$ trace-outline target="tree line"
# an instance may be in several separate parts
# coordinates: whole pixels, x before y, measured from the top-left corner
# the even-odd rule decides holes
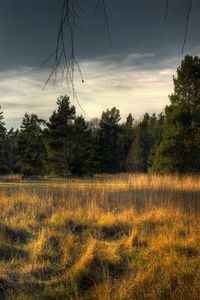
[[[121,123],[120,111],[114,107],[103,112],[100,119],[94,118],[87,123],[83,116],[77,116],[75,106],[70,104],[70,100],[67,95],[59,97],[57,101],[57,109],[53,112],[48,121],[42,120],[35,114],[24,114],[20,129],[14,130],[13,128],[8,131],[5,126],[3,112],[0,112],[0,174],[8,174],[21,173],[24,178],[37,177],[45,175],[60,176],[65,177],[91,175],[98,173],[137,172],[151,172],[163,174],[174,173],[182,174],[187,173],[196,174],[200,172],[200,58],[186,55],[177,71],[177,76],[173,78],[174,84],[174,92],[169,96],[170,104],[166,106],[164,113],[150,115],[146,112],[140,121],[135,121],[131,113],[127,117],[125,122]]]

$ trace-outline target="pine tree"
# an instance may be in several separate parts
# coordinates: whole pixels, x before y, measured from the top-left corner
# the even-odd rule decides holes
[[[18,149],[17,162],[16,164],[22,174],[24,178],[35,177],[43,174],[43,169],[44,149],[42,139],[42,132],[41,125],[45,122],[39,119],[34,113],[30,115],[26,113],[23,119],[20,132],[18,136]]]
[[[142,130],[140,124],[138,124],[134,127],[133,132],[133,140],[130,147],[127,157],[126,162],[126,170],[129,172],[143,172],[144,168],[144,161],[142,145]]]
[[[54,111],[47,124],[47,129],[45,132],[45,143],[47,155],[48,163],[48,172],[55,174],[53,175],[67,176],[71,174],[70,168],[72,157],[73,130],[73,126],[75,118],[75,107],[70,105],[69,96],[62,96],[57,99],[57,103],[58,107],[56,111]]]
[[[16,159],[17,159],[18,151],[18,138],[19,130],[14,130],[12,127],[7,133],[6,140],[6,144],[7,152],[6,150],[7,156],[8,168],[8,172],[9,174],[13,174],[13,173],[17,172]]]
[[[152,160],[154,156],[154,149],[156,145],[160,142],[163,129],[163,115],[161,114],[157,116],[155,113],[150,116],[148,113],[145,113],[142,120],[134,126],[133,131],[133,136],[132,143],[130,149],[128,153],[126,164],[126,168],[128,171],[139,172],[147,172],[152,163]]]
[[[7,131],[5,127],[4,118],[3,112],[1,111],[0,112],[0,174],[4,174],[8,172],[8,168],[6,156],[6,135]],[[1,106],[0,108],[1,109]]]
[[[151,146],[148,157],[147,161],[148,171],[151,171],[152,169],[152,165],[155,158],[155,154],[156,150],[162,139],[164,122],[165,118],[162,112],[156,116],[154,113],[151,117],[151,118],[149,126],[149,131],[151,138]]]
[[[127,157],[133,140],[133,123],[134,119],[130,113],[127,118],[125,123],[121,124],[120,127],[120,140],[119,144],[120,150],[120,171],[126,171],[127,169],[127,164],[126,166],[127,161]]]
[[[200,59],[197,57],[186,56],[177,70],[177,77],[174,78],[174,93],[169,97],[171,104],[165,108],[165,119],[163,137],[161,142],[156,150],[152,169],[154,172],[165,173],[200,173]]]
[[[119,141],[120,129],[119,122],[121,118],[119,110],[114,107],[112,109],[102,113],[101,119],[100,121],[98,134],[96,137],[96,150],[95,148],[97,167],[98,165],[98,171],[103,172],[109,172],[111,173],[119,171],[120,161],[120,154]]]
[[[92,175],[91,160],[91,130],[88,129],[88,124],[87,124],[82,116],[78,117],[76,117],[73,128],[73,140],[72,147],[71,152],[72,150],[72,155],[70,163],[70,171],[72,175],[82,176],[83,175]]]

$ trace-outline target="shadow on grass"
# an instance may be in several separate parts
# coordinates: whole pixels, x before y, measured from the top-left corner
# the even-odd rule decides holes
[[[87,233],[94,237],[94,238],[102,240],[106,240],[108,241],[121,239],[123,236],[128,235],[130,231],[130,227],[123,223],[117,223],[106,225],[91,225],[79,223],[74,221],[70,219],[66,221],[66,226],[67,230],[74,234],[81,235],[85,233]]]
[[[15,243],[25,244],[26,243],[30,240],[31,236],[31,235],[27,230],[19,228],[12,228],[6,225],[2,224],[0,224],[0,236],[8,242]]]
[[[199,253],[198,249],[191,246],[175,246],[175,250],[178,255],[187,257],[188,258],[193,258],[198,256],[199,254]]]
[[[1,243],[0,246],[0,260],[5,261],[9,261],[13,259],[28,259],[28,252],[19,248],[14,246],[15,245],[10,245],[5,243]]]

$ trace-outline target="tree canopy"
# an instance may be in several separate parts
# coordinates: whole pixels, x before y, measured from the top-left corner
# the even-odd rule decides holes
[[[162,173],[198,173],[200,170],[200,59],[197,57],[186,56],[177,70],[177,75],[174,79],[174,93],[169,96],[170,102],[171,104],[165,108],[165,118],[164,129],[161,143],[156,150],[155,158],[152,169],[157,172]]]
[[[67,177],[72,176],[82,176],[100,173],[135,172],[152,172],[164,174],[174,173],[181,174],[189,173],[194,174],[200,173],[200,57],[185,56],[181,64],[177,69],[177,75],[173,78],[174,86],[174,92],[169,96],[170,104],[166,106],[164,112],[157,115],[145,113],[141,119],[135,121],[130,112],[125,121],[121,121],[120,111],[115,107],[105,110],[102,114],[100,120],[94,117],[89,123],[83,117],[76,114],[75,106],[70,104],[70,99],[67,95],[61,96],[57,99],[57,109],[53,111],[47,123],[34,114],[25,113],[20,130],[6,130],[3,112],[0,112],[0,174],[21,173],[24,178],[41,176],[46,175]]]

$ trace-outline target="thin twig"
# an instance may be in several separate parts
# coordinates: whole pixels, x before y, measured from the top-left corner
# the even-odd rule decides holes
[[[184,38],[182,49],[182,53],[183,55],[184,51],[187,39],[189,24],[191,14],[192,6],[192,0],[190,0],[189,5],[188,11],[187,14],[186,24]]]
[[[75,55],[74,43],[75,35],[76,30],[81,31],[78,25],[77,21],[80,17],[80,14],[84,12],[83,7],[83,0],[62,0],[61,14],[57,34],[56,45],[55,49],[47,58],[42,64],[43,65],[52,62],[51,71],[45,83],[43,88],[44,90],[52,78],[55,85],[56,83],[58,74],[61,74],[61,86],[65,80],[69,93],[72,93],[82,111],[84,111],[79,102],[76,93],[74,84],[74,80],[75,72],[78,71],[80,77],[82,82],[84,83],[84,81],[80,66]],[[101,2],[103,9],[109,42],[112,48],[111,37],[105,0],[96,0],[96,5],[95,14],[99,8]]]
[[[102,0],[103,7],[105,19],[107,30],[108,38],[111,48],[112,46],[112,42],[111,38],[110,29],[108,18],[106,4],[105,5],[105,0]]]
[[[169,0],[164,0],[166,1],[165,12],[164,17],[164,21],[166,21],[168,16],[169,4]]]
[[[61,74],[61,86],[65,78],[66,83],[67,82],[68,91],[73,95],[82,111],[84,111],[79,102],[76,93],[74,83],[74,74],[76,70],[77,70],[81,78],[81,81],[84,82],[81,70],[78,62],[75,56],[74,45],[75,31],[80,29],[76,21],[80,16],[83,11],[82,7],[79,0],[63,0],[61,10],[61,15],[57,33],[56,48],[42,64],[42,65],[46,64],[51,61],[52,61],[51,71],[44,85],[43,90],[46,87],[50,80],[54,77],[54,85],[57,81],[58,72]]]
[[[96,14],[99,8],[100,0],[96,0],[96,5],[94,13]]]

